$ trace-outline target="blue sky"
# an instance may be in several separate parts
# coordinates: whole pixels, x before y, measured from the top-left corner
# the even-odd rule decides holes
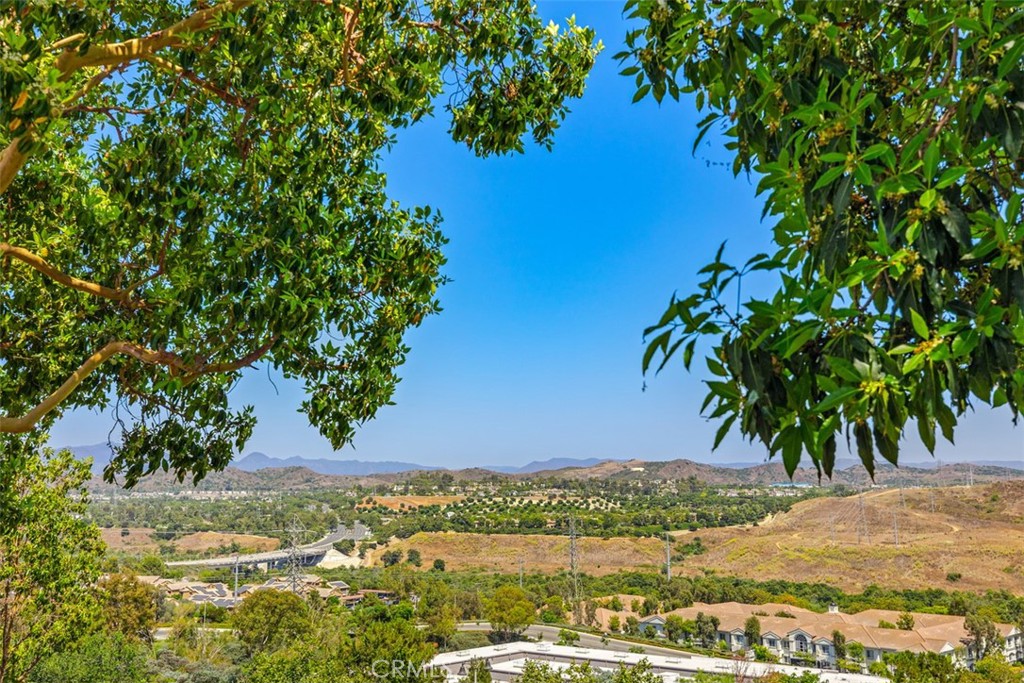
[[[408,335],[411,353],[394,401],[358,432],[353,447],[336,452],[297,411],[302,389],[277,377],[272,385],[264,368],[249,373],[236,389],[236,401],[255,405],[260,422],[248,448],[279,457],[293,456],[399,460],[454,467],[520,463],[553,457],[684,458],[705,461],[760,461],[765,451],[730,436],[715,454],[710,451],[716,426],[698,415],[703,396],[702,373],[688,374],[678,365],[645,382],[640,371],[643,328],[657,320],[674,289],[686,293],[721,241],[728,238],[727,255],[738,261],[770,248],[770,225],[762,224],[753,182],[707,162],[729,159],[715,139],[691,154],[698,116],[691,101],[631,104],[633,81],[620,76],[612,55],[619,50],[626,28],[619,1],[542,2],[540,13],[558,22],[571,13],[595,29],[605,45],[583,99],[574,103],[550,153],[534,146],[519,156],[481,160],[450,140],[444,115],[404,131],[385,163],[393,196],[404,203],[440,207],[449,239],[447,273],[453,281],[439,292],[444,311]],[[958,434],[958,446],[939,445],[942,460],[1024,459],[1024,428],[1012,429],[1008,411],[984,411],[967,418]],[[53,444],[70,445],[104,442],[111,423],[103,416],[76,412],[53,429]],[[905,445],[908,462],[929,457],[914,436]]]

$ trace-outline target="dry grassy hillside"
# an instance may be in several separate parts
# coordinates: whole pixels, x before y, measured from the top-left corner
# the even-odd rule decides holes
[[[257,535],[210,532],[195,532],[173,541],[172,545],[179,552],[200,552],[230,546],[233,542],[238,544],[243,552],[259,552],[277,549],[280,545],[280,540]],[[102,539],[109,549],[138,553],[159,551],[158,538],[154,529],[140,528],[128,528],[126,536],[121,528],[104,528],[100,530]]]
[[[815,499],[796,504],[792,510],[756,527],[711,529],[698,532],[708,552],[686,560],[678,569],[696,573],[712,567],[717,573],[763,579],[785,579],[829,583],[850,590],[859,590],[871,584],[895,588],[943,587],[969,590],[1002,589],[1024,594],[1024,481],[1013,481],[983,486],[875,491],[852,497]],[[955,582],[947,578],[961,575]]]
[[[680,544],[698,535],[708,552],[674,563],[673,573],[698,575],[706,571],[761,580],[776,579],[828,583],[853,592],[874,584],[890,588],[918,588],[935,587],[976,591],[1000,588],[1024,595],[1024,480],[969,487],[870,491],[861,497],[815,499],[798,503],[789,511],[756,526],[717,528],[677,534]],[[511,573],[518,571],[520,557],[527,571],[556,572],[567,568],[568,538],[553,536],[491,535],[450,533],[419,533],[404,541],[392,542],[387,549],[419,549],[426,569],[439,557],[453,570],[474,568]],[[628,569],[660,570],[664,559],[664,546],[659,539],[614,538],[608,539],[581,538],[582,566],[586,573],[601,575]],[[382,549],[371,555],[371,562],[378,562]]]
[[[569,539],[562,536],[444,533],[430,533],[420,532],[405,540],[392,542],[386,550],[400,549],[404,552],[413,548],[421,551],[423,569],[429,569],[436,558],[444,559],[447,570],[479,569],[511,573],[518,571],[520,557],[527,572],[555,573],[568,568]],[[654,569],[664,558],[664,542],[649,538],[582,538],[579,542],[581,558],[586,572],[595,575],[603,575],[629,569]],[[371,562],[377,562],[384,550],[378,549],[371,557]]]

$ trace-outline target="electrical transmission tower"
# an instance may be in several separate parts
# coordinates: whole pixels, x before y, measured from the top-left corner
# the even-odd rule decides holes
[[[569,516],[569,523],[570,540],[569,549],[569,555],[571,590],[571,598],[575,622],[578,626],[582,624],[582,593],[580,577],[580,559],[578,543],[577,519],[573,516]]]
[[[899,532],[898,525],[898,516],[896,510],[893,510],[892,514],[893,518],[894,541],[897,548],[900,546]]]
[[[288,578],[291,591],[296,594],[299,594],[299,584],[303,575],[302,566],[302,558],[299,546],[302,544],[304,530],[297,517],[293,518],[287,529],[289,537],[288,553],[287,557],[288,569]]]

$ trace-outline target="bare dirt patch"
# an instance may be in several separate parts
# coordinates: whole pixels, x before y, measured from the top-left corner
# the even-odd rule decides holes
[[[197,532],[183,537],[174,542],[175,549],[181,552],[198,552],[230,546],[235,542],[244,552],[262,552],[275,550],[281,545],[278,539],[254,535],[211,532]]]
[[[388,547],[374,552],[373,561],[378,563],[380,554],[387,550],[399,549],[405,552],[413,548],[421,552],[423,568],[429,569],[435,559],[445,560],[447,570],[479,569],[509,573],[518,572],[521,557],[525,572],[557,573],[568,568],[569,538],[562,536],[453,533],[426,533],[420,532],[405,540],[392,542]],[[579,540],[582,570],[588,574],[601,575],[632,569],[657,567],[663,558],[664,546],[660,540],[648,538],[583,538]]]
[[[103,542],[112,550],[131,551],[148,551],[158,549],[157,539],[154,535],[154,529],[148,528],[102,528],[100,531]]]

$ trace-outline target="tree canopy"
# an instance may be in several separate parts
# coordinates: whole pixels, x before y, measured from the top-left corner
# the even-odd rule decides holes
[[[82,484],[90,478],[88,465],[76,461],[67,453],[42,452],[32,445],[17,453],[7,451],[0,464],[0,586],[0,681],[18,683],[26,681],[37,665],[51,653],[74,643],[96,623],[98,606],[93,585],[97,578],[104,547],[97,528],[85,518],[87,500]]]
[[[123,474],[128,485],[158,467],[196,476],[225,465],[252,433],[252,408],[231,405],[228,394],[243,370],[260,361],[305,385],[304,413],[336,448],[391,398],[405,354],[404,332],[438,309],[436,290],[444,279],[440,214],[430,206],[406,208],[391,200],[379,162],[398,130],[431,115],[438,101],[451,118],[451,136],[481,156],[523,150],[525,136],[548,147],[571,98],[579,97],[599,48],[592,31],[573,23],[543,25],[528,0],[325,1],[313,0],[128,1],[84,0],[72,3],[7,3],[0,12],[0,419],[0,436],[44,431],[62,412],[74,407],[115,408],[117,453],[105,475]]]
[[[1024,398],[1024,219],[1020,208],[1024,183],[1024,10],[1019,3],[985,2],[850,3],[719,0],[629,0],[626,11],[641,24],[628,34],[624,74],[636,77],[636,98],[691,95],[704,113],[694,150],[712,128],[724,132],[734,174],[751,174],[764,198],[764,216],[772,217],[775,253],[754,255],[740,267],[725,261],[723,248],[701,272],[707,276],[694,294],[673,298],[662,319],[650,328],[644,370],[659,369],[677,355],[689,369],[699,339],[714,341],[705,362],[713,376],[704,406],[712,418],[722,418],[715,447],[735,424],[749,440],[759,440],[793,472],[804,452],[825,475],[832,475],[838,438],[851,440],[870,474],[879,457],[897,464],[903,431],[913,421],[926,448],[934,449],[937,429],[952,442],[958,418],[976,402],[1009,408],[1015,421]],[[754,271],[764,271],[777,282],[769,297],[743,297],[742,280]]]
[[[485,615],[495,631],[510,638],[520,633],[535,621],[536,608],[522,589],[516,586],[506,585],[495,589],[492,595],[484,600],[484,609]]]
[[[236,609],[232,619],[232,625],[240,640],[251,652],[268,651],[279,648],[309,633],[311,629],[311,623],[309,609],[301,597],[291,592],[269,589],[251,591]]]

